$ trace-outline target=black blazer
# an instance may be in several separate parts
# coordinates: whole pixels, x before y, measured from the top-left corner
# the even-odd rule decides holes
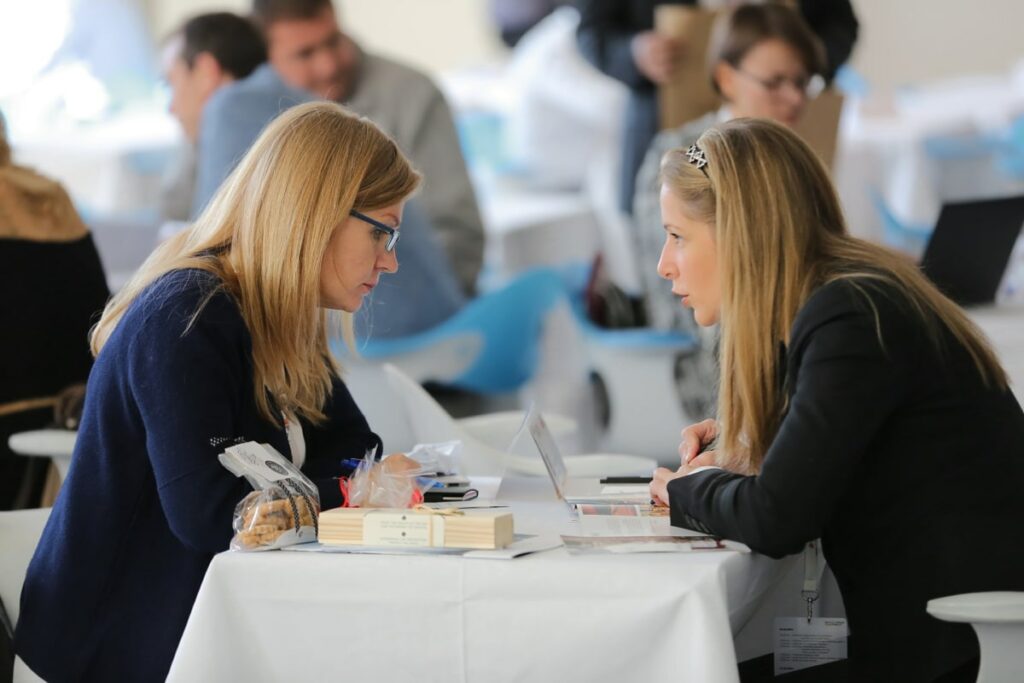
[[[756,476],[742,476],[718,469],[672,480],[668,486],[673,525],[700,528],[747,544],[754,550],[777,558],[800,551],[805,543],[819,536],[844,598],[851,632],[850,648],[851,670],[862,679],[907,681],[930,680],[978,655],[977,641],[969,626],[938,621],[924,611],[928,599],[959,593],[996,590],[1024,590],[1024,415],[1012,392],[985,388],[965,349],[944,330],[942,353],[926,338],[924,325],[895,288],[859,279],[859,288],[847,280],[829,283],[812,294],[793,324],[781,384],[789,399],[788,410]]]
[[[657,91],[655,85],[639,72],[632,58],[631,40],[639,33],[654,28],[654,6],[661,4],[694,5],[697,0],[575,0],[581,16],[577,34],[579,47],[584,57],[602,72],[624,83],[631,91],[624,123],[620,204],[623,211],[630,212],[635,188],[635,178],[649,146],[658,130]],[[826,79],[830,81],[836,70],[849,57],[858,34],[859,25],[849,0],[798,0],[798,9],[810,27],[822,41],[827,56]]]

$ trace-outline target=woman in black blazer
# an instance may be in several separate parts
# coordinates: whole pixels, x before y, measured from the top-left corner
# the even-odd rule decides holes
[[[667,234],[658,269],[702,326],[721,322],[719,417],[684,430],[679,471],[657,470],[651,493],[670,507],[673,523],[744,542],[754,550],[777,558],[797,552],[819,536],[844,598],[851,633],[849,675],[856,680],[926,681],[950,675],[973,681],[979,646],[969,626],[936,621],[924,611],[928,599],[965,592],[1024,589],[1024,415],[990,346],[958,307],[932,286],[909,261],[884,249],[849,236],[829,175],[812,151],[791,131],[766,120],[740,119],[709,130],[689,150],[672,150],[663,161],[662,211]],[[716,448],[697,455],[714,440]]]

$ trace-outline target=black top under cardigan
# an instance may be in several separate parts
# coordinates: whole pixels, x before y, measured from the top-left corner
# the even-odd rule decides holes
[[[673,525],[704,528],[776,558],[800,551],[806,542],[819,537],[844,599],[851,633],[851,671],[864,680],[928,681],[979,654],[976,639],[969,625],[944,623],[926,614],[925,604],[931,598],[968,592],[1024,589],[1024,415],[1012,392],[986,387],[965,349],[944,329],[942,353],[927,338],[924,324],[896,289],[859,279],[859,286],[840,280],[817,289],[800,311],[793,326],[781,374],[789,408],[756,476],[742,476],[722,470],[703,471],[668,483]]]

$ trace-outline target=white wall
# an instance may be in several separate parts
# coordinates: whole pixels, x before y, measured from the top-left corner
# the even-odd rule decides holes
[[[500,58],[506,51],[488,21],[486,0],[335,0],[335,5],[340,11],[342,26],[367,49],[396,58],[434,73]],[[225,10],[246,13],[251,5],[251,0],[146,0],[156,38],[160,39],[189,17],[202,12]]]
[[[1017,61],[1024,60],[1024,0],[852,0],[861,24],[860,38],[852,63],[874,86],[887,87],[970,74],[1008,72]]]

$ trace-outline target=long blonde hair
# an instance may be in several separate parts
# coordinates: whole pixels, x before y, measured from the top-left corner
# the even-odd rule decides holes
[[[255,398],[260,414],[273,423],[280,422],[275,407],[289,409],[317,424],[324,419],[322,408],[331,390],[331,373],[340,371],[328,348],[328,317],[320,305],[320,272],[327,245],[337,225],[346,219],[351,209],[370,210],[383,208],[409,197],[421,180],[392,140],[367,119],[356,116],[333,102],[316,102],[293,107],[274,120],[258,138],[194,224],[157,248],[126,286],[108,304],[90,339],[93,354],[99,354],[129,306],[149,284],[170,271],[191,268],[205,270],[219,277],[223,287],[236,301],[252,338]],[[347,337],[351,339],[351,316],[343,314]]]
[[[684,149],[671,150],[662,161],[662,181],[683,203],[692,219],[713,225],[721,286],[720,380],[718,406],[721,450],[729,467],[755,473],[777,431],[786,407],[786,398],[778,388],[778,343],[787,341],[795,317],[812,292],[820,286],[839,279],[866,278],[893,284],[923,321],[933,342],[939,347],[945,327],[967,351],[985,383],[1006,386],[1006,375],[990,347],[959,307],[939,292],[908,259],[884,248],[850,236],[829,173],[813,151],[794,132],[775,122],[758,119],[738,119],[709,129],[697,140],[709,163],[701,169],[689,161]]]

